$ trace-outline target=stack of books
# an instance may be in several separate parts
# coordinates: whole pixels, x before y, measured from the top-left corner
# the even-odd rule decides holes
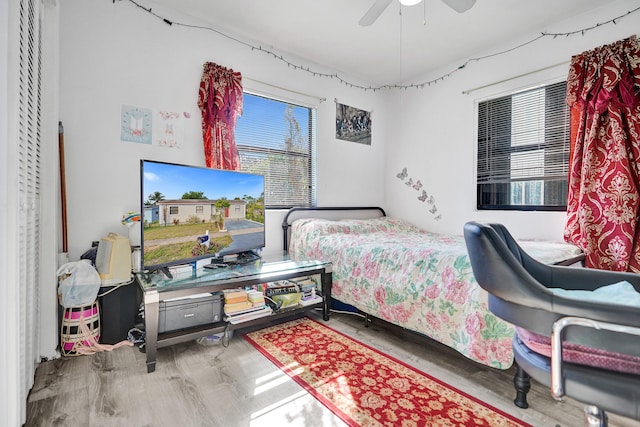
[[[225,316],[225,321],[235,324],[263,317],[272,314],[271,308],[265,305],[264,297],[259,291],[248,291],[241,289],[223,290],[225,303],[223,309]],[[259,297],[254,294],[259,294]]]
[[[252,308],[252,304],[248,302],[247,291],[240,289],[230,289],[223,291],[224,299],[224,306],[223,310],[226,315],[231,315],[236,313],[240,313]]]
[[[272,297],[278,295],[293,293],[299,292],[299,288],[295,282],[288,280],[281,280],[279,281],[271,282],[267,283],[265,291],[265,295],[268,297]]]
[[[297,306],[301,298],[299,288],[295,282],[288,280],[282,280],[278,281],[267,283],[267,286],[265,290],[265,295],[278,305],[280,309]]]
[[[247,298],[250,303],[255,307],[261,307],[265,305],[265,301],[264,294],[261,292],[257,290],[250,290],[248,291],[247,292]]]

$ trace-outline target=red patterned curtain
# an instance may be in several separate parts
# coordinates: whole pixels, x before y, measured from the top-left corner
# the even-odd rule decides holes
[[[199,91],[199,99],[198,104],[202,114],[202,126],[206,167],[230,170],[240,170],[240,162],[235,141],[235,126],[237,118],[241,115],[243,103],[242,74],[210,62],[205,63]]]
[[[576,55],[572,59],[567,83],[567,102],[571,108],[572,142],[565,240],[583,248],[586,255],[585,266],[609,270],[640,272],[640,228],[638,224],[640,209],[640,107],[638,92],[640,85],[640,54],[636,37],[632,37]]]

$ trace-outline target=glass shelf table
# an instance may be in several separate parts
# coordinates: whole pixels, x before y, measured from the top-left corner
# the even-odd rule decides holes
[[[146,338],[145,346],[147,371],[152,373],[155,369],[157,349],[163,347],[230,330],[254,326],[280,318],[287,317],[315,308],[322,308],[324,321],[329,320],[329,309],[332,280],[332,270],[330,262],[318,260],[305,260],[297,261],[289,259],[287,254],[279,256],[266,257],[250,263],[213,269],[201,268],[175,275],[170,279],[160,272],[148,273],[144,272],[136,274],[136,280],[143,294],[145,332]],[[225,321],[196,326],[181,330],[159,333],[158,329],[160,301],[187,297],[199,294],[221,291],[225,289],[242,288],[264,283],[315,275],[320,275],[320,292],[323,300],[315,304],[297,307],[275,312],[268,316],[236,324],[229,324]]]

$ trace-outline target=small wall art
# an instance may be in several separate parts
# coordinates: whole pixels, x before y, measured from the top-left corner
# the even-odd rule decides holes
[[[187,112],[178,112],[166,110],[160,110],[128,105],[121,105],[121,141],[147,144],[157,146],[171,148],[181,148],[184,138],[185,121],[190,119],[191,115]]]
[[[158,146],[172,148],[181,148],[184,137],[184,121],[187,115],[177,112],[163,110],[155,111],[154,117],[153,144]]]
[[[152,109],[127,105],[121,105],[121,140],[123,141],[147,144],[152,144]]]
[[[427,190],[424,188],[420,179],[415,180],[409,175],[406,167],[404,167],[401,172],[397,173],[396,177],[405,183],[405,186],[416,192],[417,198],[420,202],[425,203],[425,207],[430,214],[434,216],[434,220],[438,221],[441,220],[442,216],[438,211],[434,196],[428,194]]]
[[[371,112],[362,110],[340,103],[336,101],[336,138],[342,140],[359,143],[366,145],[371,145]]]

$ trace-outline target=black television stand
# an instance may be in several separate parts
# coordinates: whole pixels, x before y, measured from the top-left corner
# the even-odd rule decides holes
[[[238,264],[244,264],[256,261],[260,259],[262,257],[253,251],[246,251],[238,254],[237,253],[236,262]]]
[[[212,269],[225,268],[229,266],[230,265],[222,262],[215,262],[212,260],[213,261],[209,264],[207,264],[203,265],[203,268],[208,269]]]
[[[216,258],[212,259],[210,263],[203,266],[205,268],[210,269],[225,268],[231,265],[241,265],[250,263],[262,259],[259,255],[252,251],[247,251],[236,254],[230,255],[226,255]]]
[[[159,270],[166,275],[167,278],[172,279],[173,277],[168,267],[162,267],[157,270]]]
[[[173,276],[168,267],[159,267],[154,269],[148,270],[146,272],[142,272],[142,274],[152,275],[159,272],[160,273],[164,274],[168,279],[173,279]]]

